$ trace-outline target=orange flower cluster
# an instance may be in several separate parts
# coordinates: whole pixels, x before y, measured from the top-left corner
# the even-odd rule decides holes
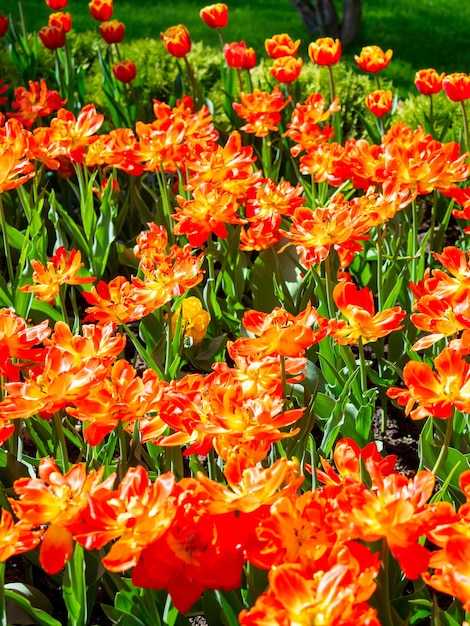
[[[0,194],[4,192],[15,188],[23,184],[35,174],[34,169],[34,164],[29,160],[30,134],[17,120],[9,120],[3,125],[4,119],[2,113],[0,116]]]
[[[29,91],[24,87],[17,87],[15,90],[15,99],[12,103],[13,108],[18,112],[7,113],[7,117],[14,118],[21,122],[26,128],[30,129],[38,117],[45,117],[56,111],[65,105],[66,101],[61,99],[59,93],[54,90],[49,90],[45,80],[41,78],[40,82],[29,81]]]
[[[199,283],[203,276],[201,268],[202,255],[192,256],[190,244],[183,247],[172,245],[169,252],[166,251],[167,234],[164,228],[150,223],[150,232],[138,237],[135,253],[140,260],[139,269],[144,278],[134,277],[129,280],[121,275],[107,283],[103,281],[83,295],[90,306],[85,310],[88,314],[83,321],[95,321],[101,323],[113,322],[120,324],[138,320],[166,304],[174,297],[182,294]]]
[[[53,304],[59,293],[60,286],[64,284],[71,285],[87,284],[95,281],[95,277],[78,276],[78,273],[84,264],[81,261],[81,255],[80,251],[74,250],[68,253],[63,246],[60,246],[54,255],[49,260],[46,266],[36,260],[31,260],[31,265],[34,271],[32,277],[34,285],[28,285],[18,288],[18,290],[35,294],[37,299]]]
[[[427,268],[423,279],[417,283],[410,283],[410,288],[416,299],[413,306],[416,312],[411,315],[410,319],[417,328],[430,334],[419,339],[413,346],[414,351],[427,348],[440,340],[464,332],[451,343],[453,347],[458,347],[468,353],[470,349],[468,342],[470,327],[470,264],[465,253],[458,248],[449,246],[445,248],[441,254],[433,253],[434,257],[441,263],[448,273],[440,269],[431,270]]]
[[[300,40],[293,41],[289,35],[285,34],[279,34],[265,40],[265,49],[269,56],[274,60],[270,70],[270,72],[276,80],[284,84],[288,84],[294,81],[299,77],[303,64],[302,58],[295,58],[300,45]]]
[[[269,132],[278,130],[278,125],[282,119],[281,112],[291,100],[290,96],[285,99],[276,84],[271,93],[261,91],[260,89],[256,88],[249,94],[242,92],[240,95],[241,104],[234,102],[232,106],[239,116],[248,122],[239,129],[259,137],[263,137],[268,136]]]

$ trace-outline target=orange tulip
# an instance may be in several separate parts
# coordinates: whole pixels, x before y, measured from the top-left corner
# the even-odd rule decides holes
[[[466,100],[470,98],[470,76],[465,73],[453,73],[444,77],[442,84],[444,91],[449,99],[454,102],[458,102]]]
[[[52,304],[59,293],[59,287],[63,284],[74,285],[91,283],[95,281],[95,277],[79,277],[78,273],[84,265],[81,261],[81,255],[80,251],[74,250],[68,253],[62,245],[57,250],[54,256],[49,259],[46,266],[36,260],[31,260],[31,264],[34,270],[32,278],[34,285],[28,285],[17,288],[21,291],[35,293],[38,299]]]
[[[370,112],[376,116],[380,118],[387,114],[391,111],[393,104],[393,95],[391,91],[380,90],[376,90],[376,91],[369,93],[366,98],[366,105]]]
[[[120,43],[124,39],[125,31],[125,27],[123,23],[115,19],[113,20],[104,22],[99,26],[99,30],[105,42],[109,44],[113,44]]]
[[[40,79],[40,82],[29,81],[29,91],[24,87],[17,87],[14,93],[15,99],[12,104],[13,108],[18,112],[7,113],[7,116],[18,120],[27,128],[31,128],[37,118],[48,116],[52,112],[58,110],[66,104],[66,100],[62,100],[58,92],[54,90],[48,90],[45,79]]]
[[[333,298],[336,305],[347,321],[341,320],[330,320],[329,333],[338,344],[356,344],[360,338],[363,343],[373,342],[403,327],[402,322],[407,313],[399,307],[388,309],[376,314],[372,293],[366,286],[359,291],[354,283],[344,281],[337,284],[333,291]]]
[[[442,83],[445,76],[445,72],[439,75],[435,69],[424,69],[416,72],[414,82],[419,92],[424,95],[432,95],[442,91]]]
[[[226,224],[239,224],[244,222],[237,213],[239,206],[235,196],[231,193],[220,188],[210,183],[203,183],[192,192],[192,199],[188,200],[181,196],[177,196],[179,207],[176,208],[176,213],[173,217],[178,222],[174,229],[174,233],[178,235],[186,235],[190,244],[195,247],[201,246],[213,233],[222,239],[226,239],[228,235]]]
[[[284,84],[288,84],[294,82],[299,77],[303,64],[303,58],[295,58],[292,56],[282,56],[275,59],[269,71],[276,80]]]
[[[380,47],[375,45],[363,47],[359,56],[355,55],[354,59],[358,66],[364,71],[374,73],[384,70],[390,62],[393,55],[393,51],[389,49],[385,53]]]
[[[132,82],[135,78],[137,73],[137,69],[134,61],[130,60],[121,60],[121,61],[114,63],[112,67],[112,72],[116,79],[125,84]]]
[[[293,58],[297,53],[301,43],[300,39],[294,42],[288,34],[279,34],[273,36],[273,37],[265,40],[265,48],[267,53],[271,58],[275,59],[288,56]]]
[[[200,16],[208,27],[215,29],[220,28],[225,28],[228,23],[228,8],[226,4],[222,3],[218,3],[211,5],[207,6],[200,10]]]
[[[341,41],[338,39],[335,40],[330,37],[326,37],[315,40],[316,41],[309,44],[308,53],[311,60],[315,63],[321,66],[330,66],[336,64],[340,61],[342,50],[341,45]]]
[[[113,0],[91,0],[88,5],[90,13],[93,18],[98,21],[103,22],[110,20],[113,12]]]
[[[278,130],[278,125],[282,119],[281,112],[288,104],[292,98],[289,96],[285,99],[277,84],[273,89],[271,93],[261,91],[259,88],[255,88],[252,93],[247,93],[241,92],[240,97],[241,103],[234,102],[232,106],[239,116],[248,122],[240,130],[253,134],[258,137],[263,137],[269,134],[269,132]]]
[[[75,465],[63,475],[52,458],[41,459],[38,472],[38,478],[22,478],[15,481],[13,487],[20,500],[10,498],[9,501],[16,516],[23,522],[33,527],[48,525],[42,537],[39,553],[39,560],[42,568],[49,574],[57,574],[71,557],[73,552],[73,537],[68,527],[79,521],[82,512],[88,504],[88,495],[99,489],[105,489],[112,485],[115,477],[111,475],[103,482],[104,466],[96,472],[92,471],[87,475],[84,463]]]
[[[7,510],[2,508],[0,522],[0,563],[4,562],[12,556],[21,554],[31,550],[39,544],[40,540],[41,530],[31,530],[30,525],[21,522],[15,524],[12,516]]]
[[[41,40],[43,44],[47,49],[54,50],[63,47],[65,44],[65,40],[66,32],[63,26],[44,26],[38,31],[38,35]]]
[[[463,412],[470,412],[470,366],[464,359],[460,352],[446,347],[434,361],[437,374],[428,364],[417,361],[411,361],[406,364],[403,370],[403,378],[407,389],[393,387],[386,392],[389,397],[397,400],[398,404],[405,407],[405,413],[415,420],[422,419],[432,415],[439,418],[446,419],[452,415],[454,407]],[[412,408],[417,404],[417,408]]]
[[[163,43],[166,50],[173,56],[177,58],[185,57],[191,51],[191,40],[189,32],[185,25],[180,24],[169,28],[164,32],[160,34]]]

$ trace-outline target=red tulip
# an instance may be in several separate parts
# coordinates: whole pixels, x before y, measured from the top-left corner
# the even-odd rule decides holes
[[[89,10],[91,15],[95,20],[103,22],[107,21],[111,18],[113,11],[113,0],[91,0],[89,3]]]
[[[428,95],[436,94],[442,90],[442,84],[445,74],[443,73],[439,75],[435,69],[424,69],[417,72],[415,76],[414,83],[421,94]]]
[[[454,102],[459,102],[470,98],[470,76],[465,73],[453,73],[446,76],[443,80],[443,88],[448,98]]]
[[[45,26],[39,30],[38,35],[42,42],[45,47],[51,50],[54,50],[63,47],[65,44],[65,38],[66,34],[65,29],[61,26],[56,26],[49,25]]]
[[[180,24],[169,28],[164,32],[160,34],[162,40],[166,50],[173,56],[177,58],[181,58],[187,55],[191,49],[191,41],[188,29],[184,25]]]
[[[64,8],[65,8],[68,2],[68,0],[45,0],[48,7],[53,10],[56,11],[60,11]]]
[[[121,82],[126,84],[130,82],[135,79],[137,71],[136,66],[134,62],[130,60],[123,60],[112,65],[112,71],[115,78]]]
[[[253,68],[256,64],[256,56],[253,48],[247,48],[245,42],[235,42],[224,45],[224,54],[227,64],[231,67],[237,69],[244,69],[248,70]]]
[[[217,4],[210,5],[200,10],[200,16],[204,21],[208,27],[216,29],[217,28],[223,28],[227,26],[228,22],[228,8],[226,4],[220,3],[215,3]]]
[[[9,26],[9,22],[8,18],[0,14],[0,38],[4,36],[5,36]]]
[[[114,20],[103,22],[99,27],[100,32],[105,42],[109,44],[114,44],[119,43],[123,40],[125,33],[125,27],[123,23],[115,19]]]

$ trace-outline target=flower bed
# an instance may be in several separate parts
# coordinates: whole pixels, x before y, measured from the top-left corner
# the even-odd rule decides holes
[[[329,94],[313,91],[300,100],[297,84],[305,62],[297,55],[299,44],[283,33],[266,40],[265,76],[258,73],[255,52],[243,42],[224,42],[229,10],[223,3],[202,8],[201,18],[221,34],[221,98],[215,117],[191,61],[192,41],[182,24],[162,33],[163,47],[180,62],[176,96],[169,102],[154,99],[151,119],[139,119],[139,100],[133,85],[140,68],[119,54],[125,27],[112,18],[113,0],[92,0],[88,6],[109,49],[100,58],[108,116],[83,101],[83,76],[67,46],[70,15],[56,12],[38,36],[46,47],[55,49],[58,84],[40,78],[9,93],[3,86],[0,120],[0,216],[3,268],[0,278],[0,417],[2,505],[0,528],[0,613],[6,625],[21,607],[25,624],[98,624],[97,601],[110,624],[179,625],[199,613],[211,624],[416,624],[426,620],[451,626],[465,622],[470,605],[468,564],[470,483],[468,429],[470,398],[470,267],[465,238],[470,211],[467,116],[470,79],[466,74],[439,75],[434,69],[418,72],[414,83],[431,108],[415,128],[398,119],[399,102],[381,83],[393,53],[370,45],[355,57],[359,67],[371,76],[371,90],[355,117],[363,124],[359,137],[345,137],[345,113],[334,82],[341,62],[341,43],[324,37],[309,45],[309,58],[326,77]],[[414,426],[417,468],[390,453],[390,423]],[[459,105],[463,122],[458,144],[435,117],[432,104],[437,94]],[[12,61],[23,67],[32,48],[0,19]],[[51,588],[60,592],[67,619],[45,597]],[[21,584],[11,585],[11,563],[21,569]],[[67,0],[46,0],[53,11],[65,8]]]

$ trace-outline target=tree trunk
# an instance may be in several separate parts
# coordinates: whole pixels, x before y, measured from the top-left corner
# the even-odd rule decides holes
[[[342,43],[349,44],[353,42],[358,33],[361,15],[361,0],[343,0],[343,20],[340,24],[337,12],[334,5],[333,0],[289,0],[300,16],[305,27],[312,34],[318,36],[328,36],[341,39]]]
[[[340,37],[342,43],[346,45],[354,42],[358,34],[361,17],[361,0],[343,0],[343,21],[341,26]]]

